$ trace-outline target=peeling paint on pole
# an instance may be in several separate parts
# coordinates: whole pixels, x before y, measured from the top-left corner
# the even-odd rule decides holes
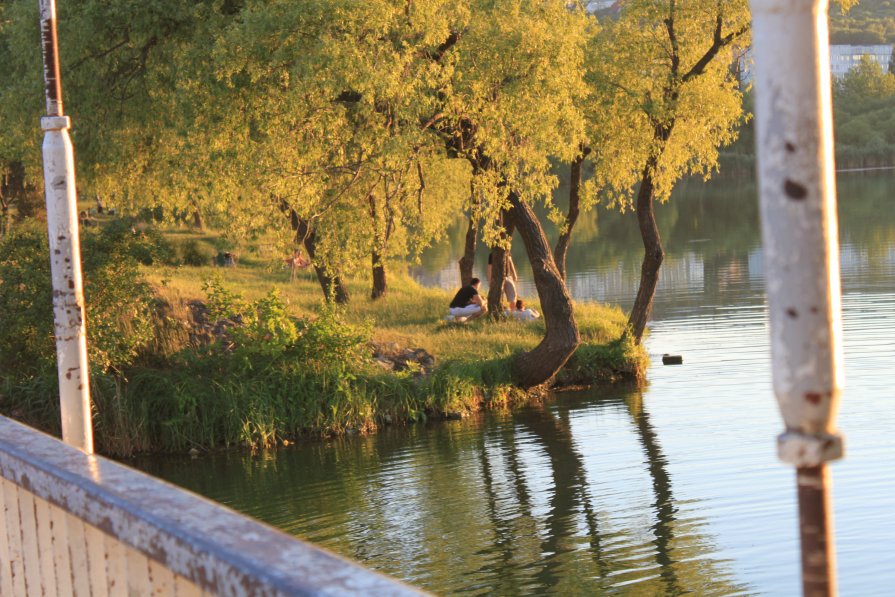
[[[41,126],[44,131],[43,151],[44,177],[53,295],[54,316],[63,439],[68,443],[89,453],[93,451],[93,446],[83,288],[82,281],[73,147],[68,132],[71,120],[63,114],[55,15],[55,4],[53,0],[40,0],[40,6],[47,116],[41,119]]]
[[[751,0],[755,66],[756,134],[763,245],[771,335],[773,387],[787,430],[777,438],[779,458],[796,466],[800,517],[803,591],[804,595],[833,595],[836,591],[832,523],[826,462],[843,456],[842,439],[836,429],[836,413],[843,383],[841,304],[828,36],[828,0]]]
[[[784,443],[797,435],[814,436],[828,434],[832,444],[820,452],[826,461],[841,449],[841,442],[835,435],[835,415],[843,382],[838,237],[833,156],[832,121],[826,0],[752,0],[754,27],[753,38],[756,66],[756,115],[763,244],[771,329],[774,388],[789,435],[783,438]],[[783,451],[780,456],[796,465],[799,452]]]

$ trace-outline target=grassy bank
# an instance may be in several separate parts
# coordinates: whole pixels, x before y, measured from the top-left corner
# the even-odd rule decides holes
[[[194,266],[142,265],[138,270],[153,292],[153,303],[147,311],[153,331],[125,367],[94,367],[91,375],[97,448],[107,454],[126,455],[141,452],[213,449],[240,445],[258,448],[329,435],[372,432],[383,425],[462,416],[484,408],[506,408],[540,398],[537,393],[525,393],[512,385],[511,360],[516,353],[533,348],[543,338],[544,322],[476,320],[462,327],[444,323],[450,292],[422,287],[406,275],[390,274],[388,295],[376,301],[369,299],[369,280],[349,279],[352,303],[337,310],[325,307],[314,273],[302,271],[294,282],[273,256],[244,255],[237,267]],[[575,307],[583,344],[556,381],[563,384],[578,385],[642,377],[646,359],[642,350],[622,339],[626,317],[619,309],[583,303]],[[59,425],[54,370],[45,367],[22,376],[3,372],[0,400],[4,413],[54,432]],[[377,352],[412,350],[423,350],[435,360],[422,368],[414,361],[396,371]],[[168,236],[168,243],[207,255],[215,250],[212,237],[179,233]],[[196,304],[208,312],[204,340],[196,325]]]

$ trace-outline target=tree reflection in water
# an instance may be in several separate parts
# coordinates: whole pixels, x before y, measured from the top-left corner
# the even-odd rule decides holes
[[[735,582],[725,562],[715,557],[710,537],[701,530],[707,524],[692,514],[679,521],[669,466],[638,390],[612,390],[610,394],[588,393],[564,396],[513,414],[492,414],[470,421],[388,430],[375,436],[311,444],[262,457],[236,454],[223,454],[197,460],[172,460],[137,463],[147,470],[382,571],[440,593],[553,594],[738,594],[749,591]]]

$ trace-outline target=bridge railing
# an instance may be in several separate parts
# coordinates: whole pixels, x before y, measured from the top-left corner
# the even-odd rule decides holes
[[[167,483],[98,456],[90,455],[12,420],[0,417],[0,595],[22,596],[35,595],[174,595],[178,597],[206,595],[419,595],[418,591]]]

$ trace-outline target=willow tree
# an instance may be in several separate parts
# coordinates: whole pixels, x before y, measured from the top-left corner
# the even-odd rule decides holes
[[[211,1],[186,4],[177,0],[148,0],[137,7],[121,2],[87,0],[76,3],[60,3],[58,10],[61,67],[65,82],[66,111],[73,119],[72,134],[77,151],[80,184],[91,188],[109,165],[128,160],[151,144],[149,122],[164,114],[156,100],[174,87],[172,65],[178,52],[195,41],[203,23],[214,19],[218,3]],[[44,110],[41,55],[34,49],[40,47],[38,5],[26,0],[11,0],[0,7],[0,122],[4,132],[4,141],[0,147],[0,161],[12,157],[22,162],[27,180],[33,184],[41,181],[40,135],[35,133]]]
[[[468,16],[453,21],[451,35],[446,37],[440,64],[451,73],[446,85],[438,94],[440,118],[433,128],[441,134],[451,149],[468,159],[473,166],[476,209],[482,216],[485,241],[492,245],[505,243],[506,215],[511,218],[525,245],[545,319],[546,333],[541,343],[530,352],[519,355],[514,364],[515,380],[524,388],[546,383],[565,363],[580,343],[571,298],[557,269],[542,226],[530,203],[549,200],[557,182],[551,170],[551,158],[571,160],[580,145],[584,128],[579,99],[587,92],[582,75],[584,68],[584,49],[593,19],[583,11],[563,1],[471,0],[460,3],[459,14]],[[502,267],[497,262],[491,283],[502,287]]]
[[[636,341],[640,342],[651,311],[664,253],[654,213],[654,202],[668,199],[675,183],[685,175],[709,176],[717,166],[718,148],[733,141],[743,117],[741,92],[729,66],[733,47],[748,45],[750,17],[746,0],[631,0],[623,4],[618,20],[607,22],[601,36],[595,78],[605,96],[604,104],[612,112],[612,118],[624,123],[629,131],[615,167],[624,176],[636,171],[637,187],[625,203],[633,202],[644,247],[640,284],[629,318],[630,329]]]
[[[234,176],[274,197],[315,241],[314,264],[344,273],[354,272],[369,258],[373,287],[370,294],[376,298],[386,291],[385,263],[388,258],[411,256],[444,233],[450,211],[457,208],[454,189],[443,178],[457,179],[459,185],[467,177],[444,154],[442,144],[425,126],[434,111],[432,99],[439,84],[431,59],[445,35],[449,4],[439,1],[359,3],[345,0],[326,3],[302,3],[271,1],[246,3],[238,20],[217,37],[212,55],[215,74],[233,130],[215,134],[234,156],[230,161],[242,170]],[[240,197],[231,196],[230,210],[265,211],[263,198],[244,203]]]

